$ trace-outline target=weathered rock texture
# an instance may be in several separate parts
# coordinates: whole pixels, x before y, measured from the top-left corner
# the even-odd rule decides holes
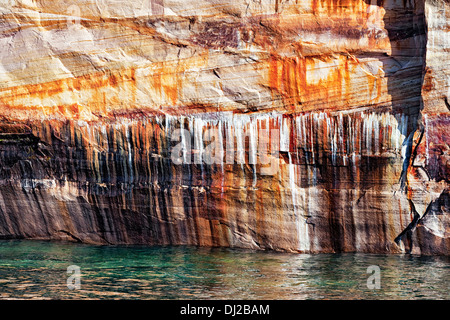
[[[2,1],[0,24],[0,238],[66,239],[91,243],[183,244],[271,249],[299,252],[405,252],[448,255],[450,246],[449,187],[450,156],[449,137],[450,79],[448,66],[450,6],[449,1],[341,0],[216,0],[52,1]],[[213,159],[207,157],[207,149],[215,150]]]

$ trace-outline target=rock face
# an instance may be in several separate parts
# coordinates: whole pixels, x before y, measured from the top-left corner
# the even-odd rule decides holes
[[[174,1],[170,0],[10,1],[0,5],[0,58],[0,238],[64,239],[92,243],[119,244],[180,244],[270,249],[297,252],[406,252],[449,255],[450,244],[449,188],[450,174],[450,72],[448,66],[450,7],[449,1],[341,0],[232,0]]]

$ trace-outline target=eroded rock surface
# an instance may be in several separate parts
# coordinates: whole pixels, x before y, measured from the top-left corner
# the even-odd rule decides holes
[[[271,249],[298,252],[406,252],[449,255],[450,239],[449,200],[449,112],[450,86],[448,64],[450,10],[448,1],[299,0],[295,1],[208,0],[202,1],[137,0],[133,1],[9,1],[0,5],[0,117],[0,238],[64,239],[92,243],[183,244]]]

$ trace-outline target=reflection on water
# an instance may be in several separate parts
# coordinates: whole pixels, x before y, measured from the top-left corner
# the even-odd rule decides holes
[[[119,246],[94,246],[77,244],[34,241],[1,241],[0,246],[0,298],[51,299],[243,299],[443,299],[449,299],[450,258],[446,257],[427,257],[404,255],[332,254],[290,254],[217,248]],[[381,290],[371,290],[367,288],[367,268],[371,265],[378,265],[381,270]],[[81,289],[69,290],[67,286],[67,268],[70,264],[81,267]]]

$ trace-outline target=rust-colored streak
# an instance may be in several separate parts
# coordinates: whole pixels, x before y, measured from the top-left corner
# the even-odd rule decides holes
[[[284,107],[292,112],[333,109],[338,110],[347,108],[351,105],[372,103],[376,105],[387,100],[385,83],[381,72],[375,75],[364,72],[357,59],[345,56],[331,57],[282,57],[273,52],[268,61],[268,85],[271,89],[273,99],[282,98]],[[366,96],[356,87],[368,87],[368,95]]]
[[[107,111],[118,112],[122,109],[140,108],[142,110],[149,108],[158,109],[159,105],[170,106],[175,106],[179,103],[178,98],[179,88],[183,86],[184,81],[183,77],[184,69],[205,64],[205,53],[187,60],[182,64],[175,65],[164,62],[158,62],[146,67],[138,69],[134,67],[125,69],[111,70],[107,73],[101,72],[92,73],[73,78],[66,78],[43,83],[4,88],[0,90],[0,114],[13,118],[39,118],[43,116],[48,116],[72,118],[88,117],[93,114],[107,116]],[[145,86],[147,98],[138,89],[138,82]],[[67,93],[69,93],[72,101],[77,101],[67,103]]]
[[[318,12],[318,8],[319,2],[321,0],[312,0],[312,10],[313,14],[316,14]]]
[[[274,91],[277,91],[280,86],[278,66],[278,60],[276,55],[275,54],[271,54],[269,61],[269,66],[268,70],[269,74],[269,85],[272,90],[272,98],[274,98]]]

